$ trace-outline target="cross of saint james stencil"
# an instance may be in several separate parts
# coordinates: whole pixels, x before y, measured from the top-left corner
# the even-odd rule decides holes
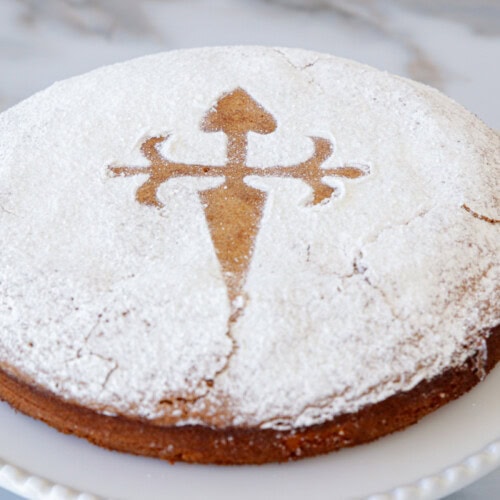
[[[269,113],[244,90],[239,88],[222,95],[201,121],[201,129],[206,132],[223,132],[227,137],[227,157],[225,166],[210,166],[173,162],[161,156],[157,148],[159,144],[168,140],[169,135],[149,138],[141,146],[142,152],[150,162],[149,167],[110,166],[109,170],[112,176],[129,176],[146,173],[149,177],[137,190],[136,199],[139,203],[160,208],[164,206],[157,196],[158,186],[174,177],[198,177],[217,176],[225,179],[221,185],[203,190],[199,193],[211,237],[227,288],[229,298],[232,305],[230,322],[235,322],[241,312],[245,300],[236,300],[244,295],[242,291],[251,260],[266,200],[267,193],[245,183],[245,176],[291,177],[301,179],[311,187],[313,193],[312,204],[318,204],[333,195],[334,189],[323,182],[323,177],[334,176],[353,179],[369,174],[369,169],[348,166],[326,169],[320,167],[331,156],[333,148],[330,140],[319,137],[311,137],[314,147],[313,155],[307,160],[292,166],[279,166],[264,168],[246,166],[248,132],[270,134],[278,127],[275,118]]]

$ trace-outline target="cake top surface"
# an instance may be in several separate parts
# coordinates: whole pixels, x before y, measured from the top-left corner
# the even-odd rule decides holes
[[[53,85],[0,115],[0,321],[0,367],[59,396],[104,413],[143,417],[169,424],[247,425],[283,428],[319,423],[384,399],[459,364],[483,346],[487,331],[500,322],[499,277],[499,191],[500,138],[475,117],[433,89],[350,61],[308,51],[254,47],[222,47],[169,52],[110,66]]]

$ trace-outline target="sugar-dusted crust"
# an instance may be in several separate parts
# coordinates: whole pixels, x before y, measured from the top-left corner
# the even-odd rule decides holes
[[[282,431],[252,427],[213,428],[195,425],[181,426],[159,426],[143,420],[103,415],[72,403],[68,403],[44,390],[31,386],[0,370],[0,397],[16,409],[45,422],[64,433],[83,437],[100,446],[119,451],[161,458],[173,462],[214,463],[223,465],[252,464],[300,459],[372,441],[413,424],[429,413],[469,391],[500,361],[500,326],[496,326],[486,340],[486,352],[479,350],[460,367],[449,369],[429,381],[422,381],[410,391],[396,394],[381,402],[366,406],[358,412],[340,415],[323,424]]]

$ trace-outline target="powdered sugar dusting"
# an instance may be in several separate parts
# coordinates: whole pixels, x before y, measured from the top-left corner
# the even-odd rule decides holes
[[[17,372],[66,399],[79,401],[99,411],[161,419],[167,422],[248,425],[279,428],[317,423],[383,399],[461,363],[484,342],[480,333],[500,322],[499,226],[471,216],[461,205],[494,219],[500,218],[499,188],[500,138],[462,108],[432,89],[344,60],[305,51],[248,47],[201,49],[160,54],[109,67],[59,83],[0,115],[0,239],[5,243],[0,250],[0,367]],[[269,193],[245,288],[244,311],[228,337],[227,323],[231,307],[197,193],[200,186],[217,185],[220,179],[175,178],[162,185],[158,194],[164,205],[161,210],[136,203],[134,193],[147,177],[108,178],[107,167],[113,164],[148,165],[138,149],[145,138],[170,133],[171,139],[160,152],[174,161],[216,166],[224,162],[226,142],[222,133],[204,133],[199,128],[204,115],[222,94],[241,86],[276,118],[277,131],[266,136],[251,134],[248,143],[249,166],[292,165],[311,156],[311,135],[331,139],[335,151],[322,167],[366,165],[371,174],[358,180],[328,179],[339,187],[336,197],[321,205],[310,206],[311,189],[299,179],[250,177],[245,182]]]

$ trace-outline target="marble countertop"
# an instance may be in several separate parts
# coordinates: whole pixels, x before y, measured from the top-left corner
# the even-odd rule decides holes
[[[58,80],[107,64],[154,52],[183,47],[234,44],[257,44],[296,47],[318,50],[357,60],[435,86],[471,110],[492,127],[500,130],[500,100],[492,97],[500,86],[500,2],[495,0],[116,0],[2,0],[0,7],[0,110],[5,108]]]
[[[58,80],[107,64],[150,53],[184,47],[236,44],[257,44],[307,48],[354,59],[388,71],[412,78],[436,87],[472,111],[491,127],[500,130],[500,100],[496,97],[500,84],[500,0],[44,0],[1,0],[0,9],[0,111]],[[448,500],[490,499],[498,497],[500,482],[500,469],[462,491],[450,496]],[[18,497],[0,489],[0,500],[10,500]]]

